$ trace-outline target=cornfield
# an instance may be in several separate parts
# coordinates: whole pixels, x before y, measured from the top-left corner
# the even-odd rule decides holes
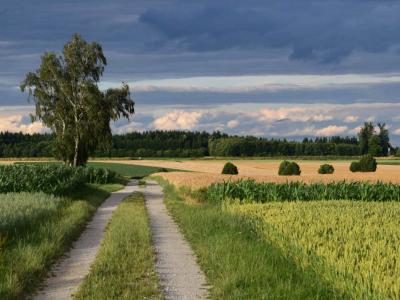
[[[109,182],[115,178],[116,173],[107,169],[87,168],[80,167],[76,168],[55,164],[18,164],[14,165],[0,166],[0,193],[19,192],[43,192],[49,194],[61,194],[70,189],[75,188],[84,183],[105,183]]]
[[[400,185],[388,183],[349,182],[315,183],[308,184],[300,182],[272,183],[258,183],[253,180],[243,180],[234,182],[230,181],[222,183],[217,183],[210,185],[207,189],[207,198],[214,202],[220,202],[226,199],[237,199],[241,202],[250,203],[254,202],[259,203],[278,201],[302,201],[325,200],[347,200],[370,201],[400,201]]]
[[[259,204],[251,204],[225,203],[224,208],[252,223],[262,238],[276,245],[295,260],[301,267],[312,267],[319,276],[344,295],[354,299],[400,299],[400,218],[400,204],[396,202],[317,201],[319,202],[286,202]]]

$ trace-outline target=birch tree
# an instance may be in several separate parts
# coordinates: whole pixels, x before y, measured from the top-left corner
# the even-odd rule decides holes
[[[79,35],[75,33],[72,38],[64,47],[60,56],[53,52],[45,53],[41,59],[41,64],[38,70],[28,73],[20,86],[22,92],[28,91],[30,100],[35,103],[35,113],[31,115],[33,121],[40,120],[56,134],[56,140],[55,144],[56,156],[72,166],[85,165],[90,153],[97,147],[108,148],[111,143],[111,134],[110,121],[129,117],[134,114],[134,104],[130,94],[128,85],[123,83],[121,88],[115,88],[104,91],[100,91],[98,84],[103,74],[107,61],[103,53],[101,45],[95,42],[88,43]]]

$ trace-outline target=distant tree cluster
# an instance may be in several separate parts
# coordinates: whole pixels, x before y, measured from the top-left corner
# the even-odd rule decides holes
[[[389,132],[387,128],[385,123],[377,123],[378,132],[375,128],[374,124],[371,122],[366,122],[359,132],[358,136],[361,154],[366,155],[364,154],[369,154],[372,156],[388,156],[393,149],[390,143],[389,136]]]
[[[211,134],[204,132],[174,131],[148,131],[146,132],[135,132],[122,135],[114,135],[112,139],[112,147],[110,151],[96,150],[94,155],[98,157],[183,157],[200,157],[208,155],[208,142],[210,138],[219,138],[226,136],[218,132]]]
[[[20,133],[0,132],[0,157],[49,157],[53,156],[53,147],[54,135],[50,134],[32,134],[32,135]]]
[[[145,132],[136,132],[112,136],[111,148],[107,151],[100,147],[89,153],[96,157],[189,157],[218,156],[321,156],[325,155],[346,156],[356,156],[360,154],[360,148],[356,138],[343,138],[339,137],[308,139],[307,138],[300,142],[283,140],[273,140],[251,137],[230,136],[219,132],[210,133],[204,132],[172,131],[149,131]],[[0,133],[0,157],[47,157],[52,156],[55,150],[55,142],[56,138],[54,134],[37,134],[31,135],[19,133]]]
[[[388,132],[384,124],[378,124],[379,132],[375,132],[373,124],[367,122],[359,132],[359,140],[355,137],[323,137],[312,139],[306,138],[301,141],[289,141],[285,139],[271,139],[252,137],[231,136],[219,132],[209,133],[205,132],[173,131],[156,131],[136,132],[111,136],[111,148],[96,147],[88,153],[94,157],[198,157],[211,156],[230,157],[241,156],[245,157],[258,156],[266,156],[270,157],[283,156],[336,156],[341,157],[360,156],[366,154],[374,156],[384,156],[390,153],[395,154],[396,150],[390,145]],[[55,134],[37,134],[31,135],[19,133],[0,133],[0,157],[51,157],[57,150],[56,138]]]
[[[225,137],[227,138],[210,139],[209,144],[209,154],[212,156],[356,156],[360,155],[360,148],[357,139],[348,137],[346,138],[339,137],[323,138],[310,139],[306,138],[301,142],[282,140],[251,137]]]

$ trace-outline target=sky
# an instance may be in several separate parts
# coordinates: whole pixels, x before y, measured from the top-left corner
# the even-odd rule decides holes
[[[355,135],[364,121],[387,123],[394,145],[400,145],[400,17],[400,0],[250,0],[246,1],[218,0],[201,1],[197,0],[114,0],[66,0],[62,1],[40,0],[0,0],[0,131],[43,132],[47,130],[41,123],[31,123],[29,116],[34,108],[18,87],[25,74],[38,68],[41,54],[48,51],[60,52],[73,33],[80,33],[87,41],[96,41],[102,44],[108,63],[100,85],[101,89],[120,86],[122,81],[129,84],[136,104],[136,114],[129,120],[120,120],[112,124],[114,133],[160,129],[202,130],[211,131],[218,130],[231,134],[297,139],[307,136]]]

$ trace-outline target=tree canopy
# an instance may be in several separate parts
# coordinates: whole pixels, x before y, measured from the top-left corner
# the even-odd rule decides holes
[[[390,143],[389,132],[387,128],[385,123],[378,123],[376,128],[380,130],[377,132],[373,123],[371,122],[365,122],[358,135],[361,154],[369,154],[373,156],[388,156],[390,149],[392,153],[394,150]]]
[[[21,92],[28,90],[29,94],[29,99],[33,99],[35,106],[35,112],[32,116],[32,120],[40,120],[55,133],[55,150],[56,156],[71,165],[76,166],[85,164],[91,152],[98,148],[110,148],[112,135],[109,121],[121,118],[129,118],[134,112],[134,103],[131,97],[128,85],[123,83],[122,87],[110,89],[103,92],[99,89],[98,84],[107,64],[101,45],[95,42],[88,43],[79,34],[74,34],[69,42],[65,44],[61,55],[51,52],[45,53],[41,59],[41,64],[38,70],[28,73],[21,85]]]

